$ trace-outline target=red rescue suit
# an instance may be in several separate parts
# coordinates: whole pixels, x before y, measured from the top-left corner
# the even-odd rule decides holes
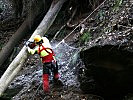
[[[53,62],[54,60],[54,58],[53,58],[55,55],[52,49],[48,48],[46,48],[42,45],[40,45],[38,49],[38,53],[40,56],[41,51],[45,50],[49,55],[42,57],[41,56],[42,62],[42,63]],[[51,51],[50,53],[47,49],[51,50]],[[40,48],[41,46],[42,48],[43,49]]]
[[[42,57],[41,57],[43,65],[43,86],[44,92],[49,92],[49,81],[50,69],[52,71],[54,75],[54,79],[55,81],[58,80],[59,76],[58,71],[58,67],[57,63],[54,59],[55,54],[54,54],[53,50],[49,48],[45,48],[43,45],[39,45],[38,52],[39,56],[41,52],[41,51],[45,50],[49,55]],[[51,51],[50,53],[47,49],[51,50]]]
[[[49,78],[50,72],[53,72],[54,77],[53,78],[55,82],[58,81],[59,77],[58,70],[58,65],[54,57],[55,55],[52,49],[51,50],[51,46],[48,39],[46,37],[42,37],[41,41],[39,38],[38,44],[36,41],[36,46],[33,48],[28,47],[28,52],[32,54],[38,53],[41,58],[43,65],[43,76],[42,74],[43,82],[43,88],[44,92],[49,92]]]

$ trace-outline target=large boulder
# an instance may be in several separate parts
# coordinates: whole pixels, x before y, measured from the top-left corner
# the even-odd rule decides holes
[[[108,99],[109,100],[110,99],[114,100],[119,98],[129,93],[133,92],[133,43],[132,39],[133,37],[132,29],[125,33],[120,34],[118,33],[111,33],[107,35],[103,35],[94,40],[90,42],[89,41],[86,47],[80,52],[80,56],[85,65],[85,70],[81,73],[84,75],[80,75],[79,73],[79,79],[81,84],[80,86],[83,91],[87,93],[94,93],[102,96]]]

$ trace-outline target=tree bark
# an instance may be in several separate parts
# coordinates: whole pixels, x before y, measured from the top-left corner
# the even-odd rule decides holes
[[[7,59],[10,55],[12,51],[19,41],[27,34],[34,31],[35,29],[39,24],[43,18],[37,17],[40,16],[40,10],[41,12],[42,8],[44,5],[42,4],[43,0],[39,2],[39,7],[36,7],[39,9],[34,9],[28,17],[19,28],[15,33],[10,39],[6,45],[7,46],[3,47],[0,53],[0,67],[1,69],[2,65]],[[37,21],[39,22],[36,22]]]
[[[28,54],[26,46],[24,46],[21,50],[20,52],[12,62],[9,66],[5,72],[2,76],[0,80],[0,96],[1,96],[8,86],[17,73],[20,71],[23,64],[27,58],[28,56]],[[63,4],[66,0],[53,0],[53,1],[49,10],[40,24],[34,32],[30,38],[29,41],[33,40],[33,37],[38,34],[42,36],[44,35],[52,24],[61,8]]]

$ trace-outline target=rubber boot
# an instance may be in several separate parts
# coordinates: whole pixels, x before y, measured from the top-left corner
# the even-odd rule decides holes
[[[57,80],[59,79],[59,74],[57,72],[54,76],[54,79]]]
[[[59,74],[57,72],[54,76],[54,85],[59,86],[63,86],[63,84],[61,80],[59,80]]]
[[[43,88],[44,92],[48,93],[49,91],[49,75],[47,74],[43,74]]]

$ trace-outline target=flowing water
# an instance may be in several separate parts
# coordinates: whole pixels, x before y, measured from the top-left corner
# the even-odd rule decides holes
[[[64,84],[69,85],[67,86],[75,85],[75,86],[79,84],[77,80],[77,75],[78,71],[77,73],[78,68],[77,68],[80,62],[79,61],[79,56],[78,54],[80,49],[79,48],[75,48],[70,46],[66,43],[63,41],[58,45],[57,43],[58,46],[55,45],[55,46],[54,50],[56,54],[56,58],[60,67],[58,68],[60,68],[59,71],[61,76],[61,80],[62,80]]]

